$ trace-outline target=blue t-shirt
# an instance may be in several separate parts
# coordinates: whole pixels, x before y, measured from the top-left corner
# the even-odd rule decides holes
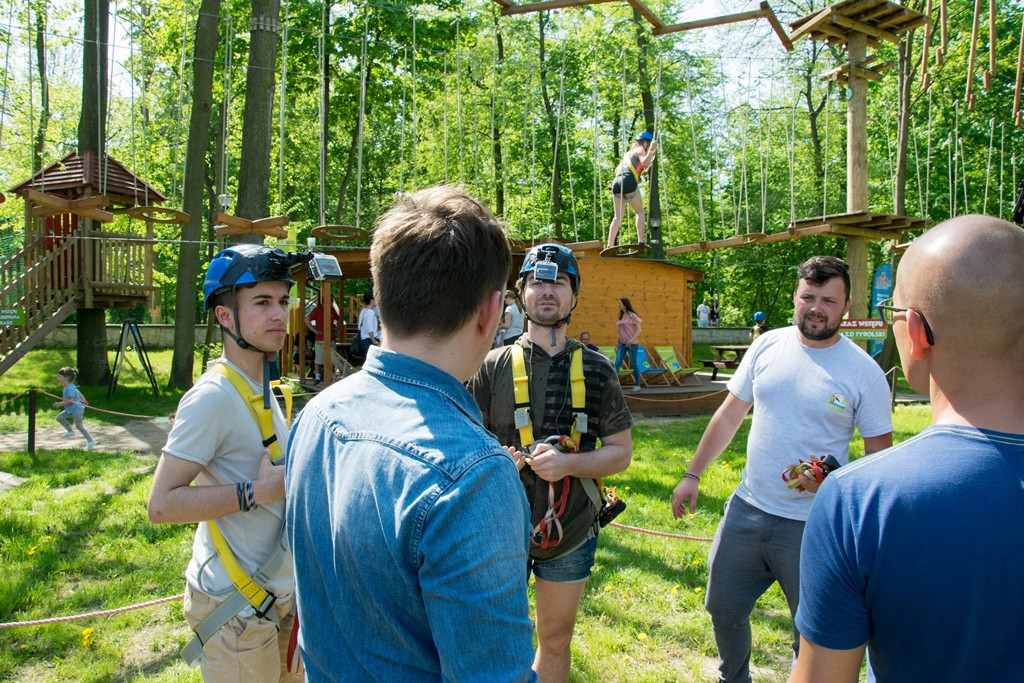
[[[63,388],[62,397],[63,400],[70,400],[73,402],[63,406],[63,411],[68,414],[84,413],[84,406],[82,403],[82,399],[75,385],[71,383]]]
[[[868,456],[829,475],[816,496],[805,528],[801,554],[800,606],[795,622],[801,634],[813,643],[831,649],[852,649],[868,643],[869,680],[905,683],[944,681],[1020,681],[1024,675],[1024,517],[1024,436],[938,424],[893,448]]]

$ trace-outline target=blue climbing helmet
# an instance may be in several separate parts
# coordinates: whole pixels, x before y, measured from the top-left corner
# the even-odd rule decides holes
[[[762,311],[758,311],[754,314],[753,318],[756,323],[764,322],[766,318],[766,314]]]
[[[289,268],[299,259],[280,250],[254,244],[238,244],[217,253],[208,266],[203,288],[204,296],[204,308],[209,311],[212,307],[212,299],[215,294],[243,285],[264,281],[284,281],[290,286],[295,283]]]
[[[637,141],[653,141],[653,134],[650,132],[645,130],[638,134],[636,138]]]
[[[544,282],[555,282],[559,272],[564,272],[569,275],[574,295],[578,293],[581,279],[577,259],[571,249],[556,243],[544,243],[531,248],[525,256],[518,278],[520,281],[528,272],[533,272],[536,280]]]

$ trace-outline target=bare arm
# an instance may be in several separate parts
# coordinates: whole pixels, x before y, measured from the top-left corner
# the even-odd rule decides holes
[[[892,432],[873,437],[866,437],[863,439],[864,443],[864,451],[866,455],[891,447],[893,443]]]
[[[163,452],[156,469],[148,503],[149,519],[155,523],[195,523],[224,516],[240,510],[236,484],[208,486],[195,486],[191,485],[202,469],[202,465]],[[276,467],[269,460],[269,450],[262,450],[258,477],[253,483],[254,500],[257,505],[272,502],[284,496],[284,467]]]
[[[598,478],[612,475],[624,471],[631,462],[632,448],[631,429],[627,429],[601,438],[601,447],[587,453],[564,453],[556,450],[545,444],[538,447],[528,464],[539,477],[547,481],[557,481],[566,476],[574,476],[580,478]]]
[[[642,331],[642,326],[638,321],[637,328],[636,332],[630,341],[630,344],[636,344],[639,338]]]
[[[742,400],[730,393],[710,421],[688,467],[687,472],[700,476],[725,449],[733,439],[739,427],[753,404]],[[676,518],[684,516],[687,511],[691,514],[695,513],[699,490],[698,481],[685,475],[673,491],[671,504],[673,513]]]
[[[866,644],[850,650],[835,650],[816,645],[801,636],[799,655],[796,665],[789,678],[789,683],[814,683],[818,681],[827,681],[831,683],[854,683],[858,681]]]

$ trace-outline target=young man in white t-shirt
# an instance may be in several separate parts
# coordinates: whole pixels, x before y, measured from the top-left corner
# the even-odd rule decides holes
[[[819,482],[805,474],[799,475],[800,488],[790,488],[781,476],[791,464],[829,454],[841,464],[849,462],[849,441],[857,427],[863,436],[865,454],[891,446],[892,428],[888,386],[881,368],[862,350],[839,333],[840,324],[850,307],[850,283],[847,264],[835,257],[817,255],[798,267],[798,283],[794,298],[794,326],[767,331],[756,339],[727,386],[730,392],[711,420],[684,475],[672,494],[672,511],[676,518],[696,511],[700,477],[729,444],[749,411],[754,409],[747,447],[747,460],[735,493],[730,498],[709,554],[709,574],[705,605],[711,616],[719,655],[720,681],[750,681],[751,612],[757,599],[777,580],[794,615],[799,601],[799,570],[801,537],[808,512]],[[794,629],[794,654],[799,650],[799,635]]]
[[[286,659],[295,616],[292,559],[283,542],[284,498],[284,467],[271,462],[271,453],[280,454],[287,448],[287,422],[275,399],[269,400],[274,436],[264,437],[252,411],[264,409],[260,393],[269,389],[269,359],[282,348],[287,335],[291,256],[259,245],[237,245],[219,252],[210,263],[204,284],[205,306],[222,326],[223,353],[180,400],[175,420],[154,475],[148,506],[149,516],[154,523],[198,524],[186,576],[184,612],[197,637],[182,653],[191,664],[199,662],[204,681],[302,681],[301,666],[289,674]],[[258,607],[240,596],[214,538],[218,531],[246,577],[252,577],[263,591]],[[238,611],[229,608],[217,609],[228,603],[240,605]],[[249,407],[250,397],[256,395],[258,406]],[[237,378],[246,395],[233,383]]]

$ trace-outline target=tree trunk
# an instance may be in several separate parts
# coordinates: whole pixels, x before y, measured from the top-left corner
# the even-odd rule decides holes
[[[50,117],[49,102],[49,85],[47,71],[45,36],[46,36],[46,5],[41,3],[36,9],[35,45],[40,89],[40,110],[38,126],[33,146],[32,171],[34,175],[43,168],[43,155],[45,150],[47,126]]]
[[[237,215],[250,220],[268,216],[271,143],[273,128],[274,93],[276,81],[276,60],[280,30],[280,0],[253,0],[250,24],[250,43],[243,124]],[[235,242],[262,244],[265,235],[257,233],[246,233],[236,237]]]
[[[203,0],[198,17],[194,49],[192,103],[184,174],[183,209],[191,217],[187,223],[182,224],[176,287],[175,332],[169,387],[184,389],[192,387],[195,355],[194,330],[197,318],[195,298],[200,268],[200,248],[207,209],[204,190],[208,166],[207,159],[213,103],[212,94],[215,57],[219,42],[218,24],[221,5],[220,0]]]
[[[82,155],[91,150],[101,159],[105,153],[105,124],[107,104],[107,57],[109,26],[109,0],[84,0],[83,69],[82,107],[78,130],[78,154]],[[107,354],[105,319],[105,309],[79,309],[77,329],[77,361],[81,385],[98,385],[107,383],[110,376]],[[92,219],[83,219],[79,230],[82,237],[89,237],[94,229]]]
[[[562,227],[561,216],[562,208],[560,178],[560,162],[558,133],[559,125],[548,92],[546,77],[545,46],[545,34],[546,12],[538,12],[540,78],[542,95],[551,143],[552,157],[551,214],[556,238],[562,239]]]

